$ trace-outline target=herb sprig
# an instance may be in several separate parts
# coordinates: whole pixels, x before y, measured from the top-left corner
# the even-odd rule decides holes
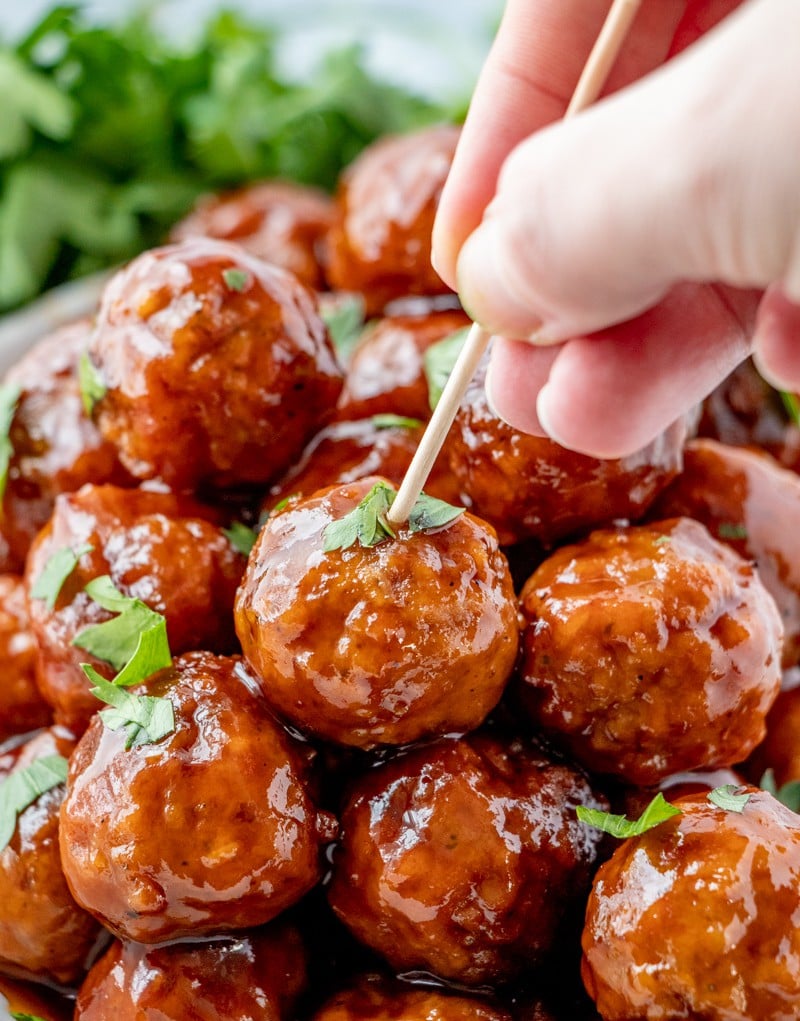
[[[631,820],[624,816],[582,806],[576,808],[578,819],[584,823],[620,839],[625,839],[640,835],[681,814],[681,810],[665,800],[663,795],[660,791],[652,800],[636,820]]]
[[[81,354],[78,363],[78,380],[82,403],[86,415],[91,418],[95,405],[107,394],[107,389],[87,350]]]
[[[0,502],[2,502],[6,490],[11,459],[13,455],[13,447],[11,439],[11,427],[21,394],[21,388],[16,385],[6,383],[0,385]]]
[[[81,557],[93,551],[94,547],[89,544],[82,544],[75,549],[64,547],[57,550],[49,557],[42,570],[31,587],[30,594],[32,598],[43,600],[48,608],[52,610],[66,580],[76,567]]]
[[[240,521],[234,521],[229,527],[222,530],[233,548],[238,552],[246,557],[248,557],[258,537],[258,532]]]
[[[67,759],[60,755],[54,754],[37,759],[24,769],[12,773],[0,783],[0,850],[4,849],[13,837],[18,816],[42,795],[57,786],[66,782],[68,767]]]
[[[434,344],[426,350],[423,359],[423,366],[429,390],[429,403],[432,411],[436,408],[448,379],[463,348],[469,333],[469,326],[456,331]]]
[[[793,812],[800,813],[800,780],[792,780],[778,787],[773,769],[768,768],[762,776],[759,786],[774,797]]]

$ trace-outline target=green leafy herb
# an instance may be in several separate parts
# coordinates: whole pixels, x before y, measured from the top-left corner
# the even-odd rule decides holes
[[[771,768],[766,770],[761,779],[759,786],[773,796],[793,812],[800,813],[800,780],[790,781],[778,788],[773,771]]]
[[[720,539],[735,540],[747,539],[748,535],[747,529],[743,524],[734,522],[721,522],[717,528],[717,533]]]
[[[347,365],[363,332],[365,313],[364,299],[359,294],[343,295],[321,305],[320,314],[327,327],[334,348],[341,363]]]
[[[427,349],[423,358],[423,366],[428,385],[430,406],[432,410],[437,406],[443,390],[469,334],[469,327],[465,327],[449,335]]]
[[[223,530],[231,545],[235,550],[245,556],[248,556],[254,545],[258,536],[258,532],[239,521],[234,521],[229,528]]]
[[[280,34],[272,27],[252,25],[239,15],[224,12],[211,20],[189,46],[173,44],[161,29],[157,10],[106,27],[95,24],[81,4],[53,8],[19,45],[0,47],[0,180],[0,309],[20,304],[51,284],[115,264],[155,244],[202,193],[251,180],[282,177],[331,189],[342,167],[375,137],[449,119],[452,110],[375,79],[365,70],[362,52],[356,47],[332,54],[301,80],[281,72]]]
[[[655,540],[654,545],[658,547],[669,544],[671,537],[668,535],[661,535]]]
[[[64,583],[75,568],[82,556],[93,551],[94,547],[89,544],[83,544],[74,550],[69,547],[64,547],[51,554],[31,589],[31,597],[43,600],[49,609],[53,609]]]
[[[441,527],[450,523],[464,513],[464,509],[452,506],[443,501],[422,493],[414,504],[409,516],[409,531],[416,532]]]
[[[11,1011],[10,1017],[15,1021],[46,1021],[38,1015],[34,1015],[26,1012],[21,1012]]]
[[[102,576],[87,584],[85,591],[102,607],[119,615],[100,624],[87,627],[73,639],[72,644],[111,664],[117,671],[121,671],[114,683],[128,685],[137,683],[159,670],[171,665],[165,618],[137,599],[125,596],[116,589],[109,576]]]
[[[741,789],[737,785],[728,784],[717,788],[711,791],[707,796],[707,800],[716,806],[727,811],[741,814],[750,798],[750,794],[737,794],[736,792]]]
[[[800,426],[800,402],[797,395],[793,393],[785,391],[780,391],[780,396],[785,409],[790,421],[796,425]]]
[[[13,448],[10,435],[11,427],[21,393],[21,389],[17,386],[12,384],[0,384],[0,502],[3,498],[7,484],[10,462],[13,455]]]
[[[56,754],[37,759],[24,769],[11,773],[0,784],[0,851],[6,847],[13,836],[18,815],[37,800],[41,795],[66,781],[68,764],[64,757]]]
[[[622,839],[640,835],[678,815],[682,814],[680,809],[665,800],[663,794],[659,792],[645,809],[638,819],[633,821],[622,815],[616,815],[602,811],[581,806],[576,809],[579,820],[613,836]]]
[[[357,541],[364,547],[374,546],[388,538],[393,538],[395,534],[385,517],[395,498],[395,491],[386,483],[378,481],[361,501],[356,508],[341,519],[328,524],[324,532],[324,552],[351,547]]]
[[[105,679],[90,666],[84,663],[83,670],[93,683],[91,694],[112,707],[99,712],[104,724],[111,730],[124,730],[126,734],[126,749],[139,745],[153,743],[175,731],[174,707],[168,698],[134,694]]]
[[[417,429],[423,427],[424,423],[419,419],[388,413],[380,413],[372,416],[371,420],[376,429],[394,428]]]
[[[226,268],[222,274],[223,278],[226,285],[230,290],[238,292],[244,292],[250,281],[250,276],[246,271],[236,268]]]
[[[84,351],[81,355],[78,364],[78,377],[82,403],[87,416],[91,418],[95,404],[105,396],[107,389],[89,355],[88,351]]]

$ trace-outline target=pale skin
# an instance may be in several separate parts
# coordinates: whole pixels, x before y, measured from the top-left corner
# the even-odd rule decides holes
[[[570,448],[600,457],[618,457],[639,449],[701,399],[752,351],[763,374],[781,389],[800,390],[800,2],[790,0],[644,0],[600,102],[574,119],[558,124],[611,0],[509,0],[498,35],[480,78],[434,228],[434,264],[476,320],[497,335],[487,387],[492,404],[509,423],[525,431],[548,434]]]

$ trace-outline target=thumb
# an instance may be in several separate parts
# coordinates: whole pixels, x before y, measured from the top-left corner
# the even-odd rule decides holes
[[[800,148],[800,67],[795,44],[800,35],[800,5],[794,0],[754,0],[665,67],[573,119],[544,129],[518,146],[503,165],[496,194],[482,222],[465,243],[458,260],[459,293],[468,312],[492,332],[547,343],[584,335],[630,318],[655,304],[678,281],[719,281],[738,287],[763,287],[780,280],[789,300],[800,301],[800,190],[796,182],[796,161]]]

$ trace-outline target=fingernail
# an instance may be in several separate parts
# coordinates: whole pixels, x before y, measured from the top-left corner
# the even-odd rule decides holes
[[[544,324],[526,338],[528,342],[536,346],[540,346],[544,347],[562,343],[569,338],[569,334],[559,328],[553,324]]]
[[[762,360],[757,350],[752,353],[753,362],[759,375],[772,387],[777,390],[793,393],[800,391],[800,380],[796,378],[790,380],[782,378],[769,368]]]
[[[493,394],[493,367],[491,359],[487,367],[484,385],[485,395],[488,407],[492,415],[501,421],[506,422],[498,411],[495,404]]]
[[[563,447],[567,447],[559,436],[557,430],[554,426],[552,421],[551,412],[549,408],[551,387],[546,383],[539,392],[536,403],[536,410],[540,425],[549,438],[554,442]]]

